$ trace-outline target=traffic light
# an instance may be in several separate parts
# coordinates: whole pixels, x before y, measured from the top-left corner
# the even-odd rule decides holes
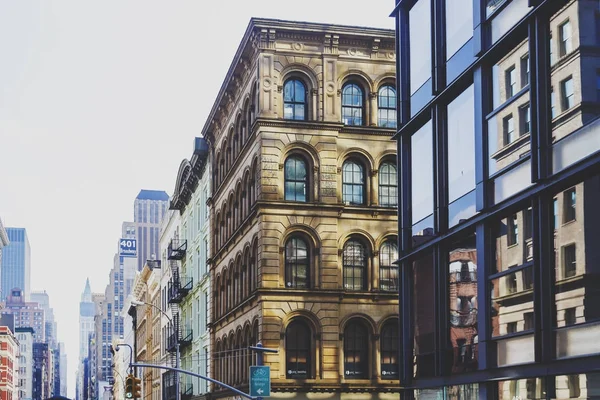
[[[126,377],[125,386],[125,398],[128,399],[132,399],[134,395],[134,376],[130,374]]]
[[[133,379],[134,379],[133,390],[133,395],[134,399],[138,399],[142,397],[141,390],[142,392],[141,383],[141,379],[137,377],[134,376]]]

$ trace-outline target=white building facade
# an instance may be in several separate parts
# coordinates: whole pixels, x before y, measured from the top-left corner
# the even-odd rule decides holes
[[[33,396],[33,382],[32,382],[34,366],[33,353],[34,332],[33,328],[27,327],[15,328],[16,337],[19,343],[19,363],[18,378],[19,400],[31,400]]]

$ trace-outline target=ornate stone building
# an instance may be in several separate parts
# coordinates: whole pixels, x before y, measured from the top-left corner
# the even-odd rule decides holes
[[[248,392],[249,365],[255,364],[255,357],[246,348],[261,341],[265,347],[279,349],[277,354],[265,354],[265,364],[271,366],[272,398],[354,399],[359,391],[364,399],[398,398],[398,328],[397,267],[393,263],[397,257],[397,180],[395,144],[390,140],[396,126],[395,53],[394,32],[389,30],[260,19],[251,20],[202,132],[211,148],[213,191],[209,200],[212,230],[210,267],[213,302],[211,321],[211,376]],[[213,386],[214,397],[231,397],[233,393]]]

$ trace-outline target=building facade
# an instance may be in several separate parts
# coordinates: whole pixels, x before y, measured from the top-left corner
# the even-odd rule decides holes
[[[400,341],[402,360],[400,378],[403,399],[584,399],[600,397],[600,348],[595,338],[600,337],[600,321],[596,305],[600,299],[599,250],[592,245],[600,230],[600,214],[594,207],[600,194],[600,10],[597,0],[464,0],[396,0],[398,55],[398,112],[399,223],[401,332]]]
[[[44,309],[36,302],[26,301],[24,291],[18,288],[13,288],[10,292],[9,296],[7,296],[4,308],[0,313],[5,314],[10,314],[14,315],[15,327],[30,327],[34,329],[34,341],[37,343],[42,343],[46,341],[45,326],[45,320]]]
[[[19,344],[19,357],[18,380],[19,396],[17,397],[21,400],[32,400],[33,396],[33,382],[32,382],[34,370],[33,349],[34,338],[33,340],[34,331],[33,328],[27,327],[23,327],[19,328],[15,328],[15,335]]]
[[[278,349],[278,354],[265,354],[265,364],[270,366],[273,398],[381,399],[399,397],[397,341],[398,329],[397,267],[392,262],[397,258],[396,183],[396,149],[391,139],[396,122],[394,33],[389,30],[259,19],[251,20],[202,132],[210,144],[212,169],[211,222],[212,230],[210,268],[213,303],[211,317],[211,376],[248,391],[248,367],[256,361],[247,348],[260,342],[266,347]],[[232,393],[213,385],[213,397],[232,398]]]
[[[159,238],[161,221],[168,207],[169,196],[166,192],[154,190],[141,190],[136,198],[134,202],[134,219],[137,235],[138,269],[140,272],[147,259],[157,259],[159,252]]]
[[[79,351],[77,377],[77,391],[78,399],[82,399],[82,393],[83,387],[81,383],[83,379],[83,361],[88,357],[89,343],[89,337],[90,333],[94,332],[95,326],[94,319],[96,307],[92,299],[92,294],[89,279],[86,279],[86,284],[80,298],[79,311]]]
[[[30,257],[30,246],[26,229],[24,228],[15,228],[7,227],[6,230],[10,244],[4,247],[0,261],[0,301],[5,301],[13,289],[17,288],[21,290],[26,300],[29,300],[30,290],[30,276],[31,272]]]
[[[0,400],[19,400],[19,343],[15,335],[14,319],[12,315],[0,315]]]
[[[54,364],[52,351],[49,347],[47,343],[42,343],[34,342],[33,347],[33,354],[34,366],[32,384],[32,395],[34,400],[44,400],[52,396],[54,377],[54,372],[53,368]]]
[[[168,292],[168,302],[178,304],[177,310],[179,314],[182,346],[181,363],[183,368],[207,376],[209,371],[210,337],[208,329],[210,300],[210,277],[207,264],[209,252],[210,230],[210,216],[207,201],[210,196],[210,165],[208,161],[208,143],[202,138],[195,138],[193,155],[190,160],[184,159],[180,166],[173,196],[170,203],[170,209],[174,209],[181,214],[181,231],[180,244],[176,246],[171,242],[168,258],[172,274],[171,285],[181,286],[181,290]],[[209,388],[208,381],[188,376],[182,376],[181,391],[184,399],[207,395]],[[178,251],[174,251],[175,247],[186,250],[179,261],[173,255],[178,255]]]
[[[48,293],[45,291],[32,291],[30,295],[30,301],[38,303],[39,307],[43,309],[44,313],[44,342],[48,343],[51,349],[56,350],[58,349],[57,329],[57,322],[55,321],[53,309],[50,305],[50,299]]]
[[[0,269],[2,265],[2,249],[7,246],[10,242],[5,228],[1,219],[0,220]],[[2,300],[1,293],[0,295],[0,301]],[[0,279],[1,277],[1,272],[0,274]],[[1,284],[0,286],[0,291],[1,289]]]

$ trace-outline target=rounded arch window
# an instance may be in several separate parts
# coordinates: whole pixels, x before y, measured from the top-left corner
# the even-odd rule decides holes
[[[365,195],[366,189],[365,184],[366,180],[365,175],[365,169],[363,165],[356,160],[348,160],[344,162],[342,170],[343,170],[342,180],[343,188],[343,201],[345,204],[356,205],[361,205],[365,204]]]
[[[385,323],[382,329],[380,339],[381,369],[381,375],[383,379],[399,379],[398,346],[398,321],[394,319]]]
[[[295,320],[289,324],[286,330],[285,338],[286,360],[286,377],[293,379],[304,379],[312,377],[311,359],[312,351],[311,341],[312,335],[311,330],[305,321],[299,320]]]
[[[394,87],[390,85],[385,85],[380,88],[378,92],[378,126],[389,128],[396,128],[397,124],[396,105],[396,91]]]
[[[366,290],[367,262],[366,250],[364,245],[359,241],[355,239],[351,239],[345,245],[343,251],[343,270],[344,290]]]
[[[398,198],[397,187],[397,168],[395,164],[389,161],[381,164],[378,175],[379,175],[379,205],[386,207],[397,207]]]
[[[380,277],[379,281],[381,290],[386,291],[394,291],[398,290],[398,266],[393,263],[398,259],[398,248],[397,244],[390,240],[387,240],[381,247],[379,252],[380,270]]]
[[[346,125],[363,125],[364,105],[364,93],[362,88],[357,83],[346,83],[342,89],[342,122]]]
[[[302,81],[298,79],[290,79],[285,82],[283,90],[284,94],[284,119],[297,120],[305,120],[307,111],[306,92],[306,87]]]
[[[346,379],[364,379],[368,378],[368,350],[369,342],[368,331],[365,325],[358,321],[351,321],[346,327],[344,331],[344,375]]]
[[[295,155],[287,158],[285,163],[284,170],[285,181],[284,190],[284,196],[286,201],[292,201],[305,202],[308,200],[307,191],[308,182],[307,163],[305,159],[299,156]]]
[[[285,248],[285,277],[286,287],[291,288],[308,288],[310,284],[310,249],[306,240],[299,236],[294,236],[287,240]]]

